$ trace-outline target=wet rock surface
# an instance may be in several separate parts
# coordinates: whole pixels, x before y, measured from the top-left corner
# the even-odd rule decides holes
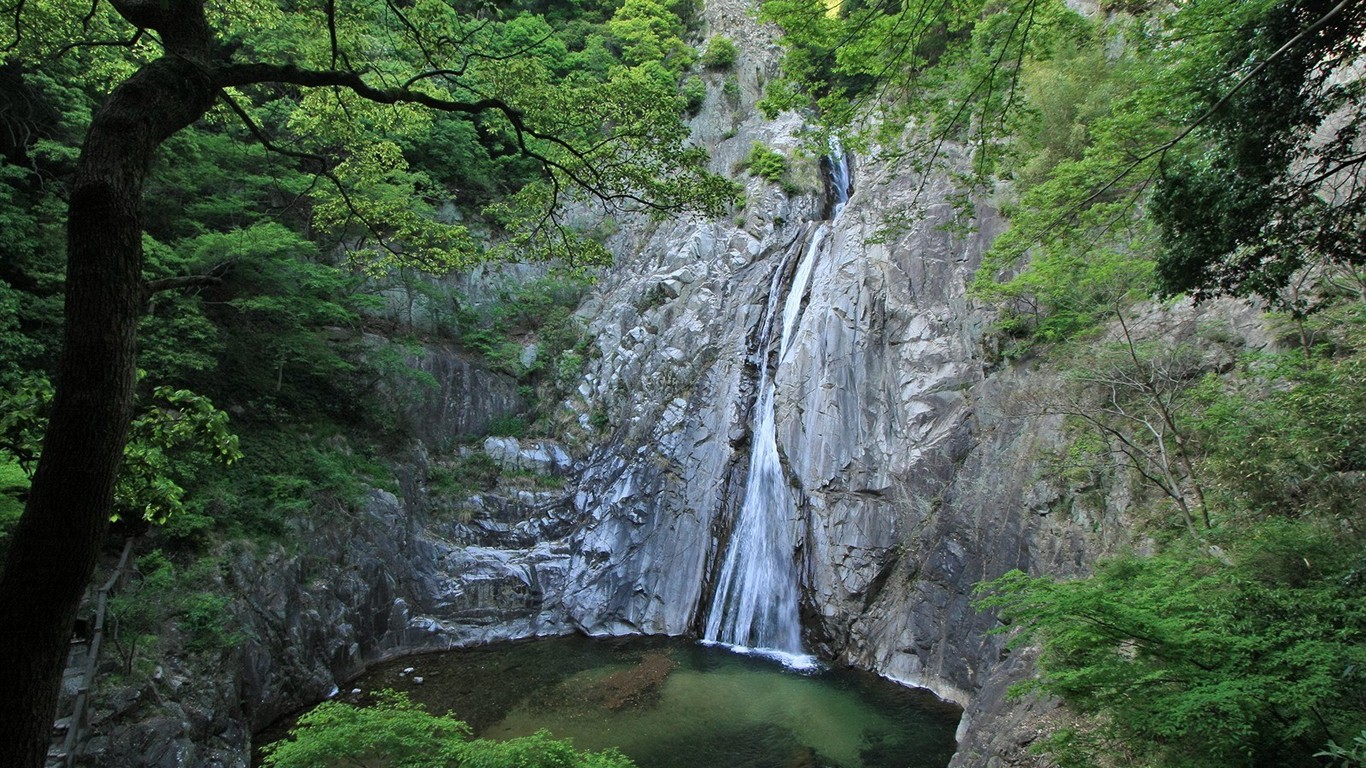
[[[563,405],[584,437],[574,453],[553,442],[489,438],[478,447],[503,470],[557,478],[558,487],[504,487],[450,503],[425,486],[426,449],[416,449],[396,492],[374,490],[361,509],[299,524],[296,549],[241,550],[227,559],[223,584],[241,596],[232,609],[245,641],[209,664],[217,678],[169,686],[189,669],[174,666],[151,689],[107,693],[89,750],[94,765],[245,765],[250,731],[297,707],[324,698],[368,663],[406,653],[539,635],[689,634],[699,631],[743,487],[759,369],[775,371],[777,444],[787,480],[800,502],[791,510],[807,644],[822,655],[938,692],[966,708],[954,767],[1043,764],[1027,753],[1050,703],[1007,699],[1006,688],[1031,670],[1029,653],[1007,654],[994,617],[973,608],[973,586],[1012,569],[1064,575],[1084,573],[1097,555],[1127,543],[1131,486],[1125,477],[1098,477],[1082,485],[1051,472],[1045,458],[1065,442],[1059,417],[1042,414],[1037,402],[1060,384],[1056,373],[1028,361],[1003,365],[984,332],[992,317],[968,298],[965,287],[1001,222],[983,200],[974,233],[948,230],[953,189],[947,176],[926,179],[867,160],[854,164],[855,194],[826,233],[787,353],[759,360],[759,333],[772,277],[788,250],[811,238],[826,206],[815,171],[792,194],[760,179],[746,178],[748,205],[730,221],[626,221],[610,244],[620,258],[579,312],[595,350],[575,394]],[[794,154],[801,144],[796,114],[765,122],[751,109],[774,65],[772,37],[738,0],[715,0],[705,10],[711,31],[737,40],[739,94],[730,102],[713,86],[693,127],[723,172],[735,167],[756,140]],[[440,350],[426,350],[416,361],[438,381],[404,411],[419,446],[439,446],[517,407],[515,386]],[[1227,306],[1147,309],[1134,327],[1183,339],[1209,323],[1225,325],[1234,347],[1267,343],[1255,314]],[[883,231],[890,218],[909,210],[923,214],[891,237]],[[1210,349],[1211,369],[1228,350]]]

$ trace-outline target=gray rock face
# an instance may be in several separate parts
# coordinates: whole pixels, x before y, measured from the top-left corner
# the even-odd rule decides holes
[[[416,440],[430,446],[442,446],[461,436],[482,434],[497,416],[520,412],[526,405],[517,393],[517,383],[512,377],[489,371],[452,349],[443,346],[429,345],[420,348],[407,362],[414,372],[413,378],[392,382],[388,389],[390,404],[399,415],[399,426]]]
[[[562,476],[570,472],[573,467],[572,459],[563,448],[550,441],[533,441],[525,445],[514,437],[488,437],[483,444],[483,451],[504,469],[537,473],[552,476]]]
[[[949,230],[953,189],[947,175],[923,179],[903,169],[865,162],[856,166],[856,192],[825,238],[789,349],[780,359],[757,360],[758,324],[768,301],[768,281],[790,245],[810,235],[822,203],[813,196],[786,197],[750,179],[749,208],[733,222],[657,229],[618,245],[623,258],[585,311],[600,354],[580,390],[582,411],[607,413],[611,429],[589,460],[575,503],[587,526],[574,540],[566,610],[587,633],[696,633],[705,619],[712,582],[741,496],[758,366],[775,369],[778,448],[801,502],[792,519],[801,533],[793,557],[802,568],[803,619],[811,649],[905,683],[926,686],[966,707],[955,766],[1036,765],[1028,751],[1048,702],[1007,701],[1005,688],[1030,670],[1029,654],[1007,655],[993,616],[973,608],[973,586],[1013,569],[1067,576],[1086,572],[1096,556],[1129,542],[1130,481],[1120,473],[1081,485],[1050,473],[1047,457],[1066,445],[1059,417],[1042,414],[1038,403],[1063,384],[1056,374],[1025,363],[1002,367],[991,359],[982,335],[991,315],[966,297],[966,284],[1002,223],[985,203],[970,235]],[[1266,344],[1255,314],[1231,307],[1148,309],[1132,326],[1168,338],[1190,338],[1198,324],[1225,323],[1237,346]],[[781,147],[795,146],[796,121],[790,116],[738,135]],[[888,220],[909,210],[921,215],[891,239],[881,235]]]
[[[824,205],[812,161],[794,196],[763,180],[746,178],[748,204],[729,221],[625,222],[611,244],[620,258],[579,313],[596,347],[574,397],[562,405],[588,439],[577,463],[557,444],[489,437],[483,451],[505,470],[559,478],[564,490],[503,489],[449,504],[425,487],[427,457],[419,446],[396,494],[376,490],[358,515],[322,516],[299,531],[299,551],[237,552],[223,576],[243,597],[236,618],[248,639],[219,665],[228,677],[185,694],[133,691],[126,713],[153,696],[172,702],[131,727],[112,714],[96,746],[100,765],[243,765],[246,734],[286,711],[326,696],[369,662],[398,654],[495,640],[580,631],[594,635],[697,633],[743,492],[758,374],[765,365],[775,373],[777,444],[788,482],[800,502],[791,513],[808,649],[909,684],[926,686],[966,707],[954,767],[1024,765],[1047,702],[1007,701],[1005,688],[1031,668],[1029,653],[1006,654],[993,617],[972,607],[973,585],[1013,569],[1065,575],[1085,572],[1096,555],[1125,542],[1130,485],[1123,476],[1070,480],[1050,474],[1044,457],[1064,444],[1060,421],[1033,405],[1060,384],[1057,375],[1025,363],[998,367],[983,348],[988,314],[966,296],[966,283],[1001,224],[986,204],[971,235],[949,231],[951,182],[865,161],[855,163],[855,193],[836,221],[818,225]],[[741,0],[712,0],[705,10],[712,31],[737,40],[739,94],[729,102],[716,75],[694,133],[713,153],[717,171],[733,169],[756,139],[795,155],[801,121],[793,114],[762,122],[752,108],[775,61],[771,31],[757,25]],[[395,398],[420,446],[441,446],[518,407],[514,383],[436,349],[415,361],[438,385]],[[759,338],[774,273],[823,226],[823,238],[786,353],[761,360]],[[1266,344],[1256,318],[1226,307],[1149,309],[1133,327],[1179,337],[1215,320],[1240,344]],[[881,236],[889,218],[911,210],[924,214],[898,235]]]
[[[1045,475],[1039,457],[1060,440],[1056,418],[1004,419],[1021,393],[1058,382],[1022,369],[987,375],[980,335],[985,317],[965,296],[966,283],[999,224],[988,208],[973,235],[953,236],[942,227],[949,215],[948,203],[931,205],[914,227],[882,245],[868,245],[886,215],[914,205],[914,190],[930,201],[949,199],[948,179],[921,180],[865,165],[860,187],[824,239],[790,346],[780,360],[758,360],[756,342],[772,276],[787,249],[811,236],[820,201],[812,197],[784,201],[784,224],[752,229],[770,216],[751,210],[742,226],[676,227],[635,245],[593,304],[589,327],[601,352],[581,391],[583,410],[607,412],[613,432],[589,459],[575,503],[587,526],[574,539],[565,609],[582,630],[596,634],[695,632],[705,619],[711,583],[742,492],[758,365],[775,366],[778,448],[802,503],[795,512],[807,639],[811,649],[906,683],[926,686],[968,708],[958,765],[983,765],[986,754],[1027,761],[1028,718],[1003,695],[1028,664],[1004,658],[1000,639],[986,634],[995,621],[972,608],[972,586],[1012,569],[1076,573],[1101,549],[1122,504],[1057,510],[1071,494]]]
[[[354,515],[335,514],[296,531],[299,550],[238,551],[225,563],[222,590],[238,593],[231,625],[242,641],[214,662],[173,660],[169,676],[145,690],[110,689],[93,727],[95,734],[85,751],[88,763],[105,766],[200,765],[247,766],[251,733],[285,714],[333,695],[341,683],[361,672],[368,663],[399,655],[515,638],[571,632],[562,610],[570,558],[564,537],[576,527],[573,508],[564,493],[502,492],[475,497],[459,518],[448,519],[438,510],[413,508],[426,497],[420,489],[408,488],[403,502],[391,492],[375,490]]]

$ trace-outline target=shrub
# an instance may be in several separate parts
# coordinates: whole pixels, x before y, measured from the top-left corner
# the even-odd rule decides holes
[[[184,611],[181,618],[181,625],[186,635],[186,646],[189,650],[197,652],[221,650],[235,645],[242,639],[240,634],[229,630],[229,619],[228,608],[230,601],[227,597],[210,593],[201,592],[190,595],[184,600]]]
[[[501,467],[484,451],[473,451],[446,464],[433,464],[428,470],[428,482],[430,490],[435,494],[453,497],[462,497],[478,492],[490,490],[495,487],[501,474]]]
[[[525,435],[527,428],[526,420],[522,416],[510,415],[500,415],[491,420],[486,433],[491,436],[502,436],[520,438]]]
[[[768,147],[761,142],[755,141],[752,146],[751,150],[745,162],[749,174],[773,182],[779,182],[788,168],[785,156],[779,152]]]
[[[702,65],[709,69],[728,69],[735,63],[737,56],[737,47],[731,39],[721,36],[710,38],[706,49],[700,60]]]
[[[694,116],[699,113],[706,97],[707,91],[706,84],[701,78],[694,75],[686,78],[680,86],[680,90],[685,100],[686,113],[690,116]]]
[[[1366,630],[1366,603],[1361,600],[1366,548],[1336,527],[1311,521],[1270,521],[1223,540],[1224,550],[1216,557],[1197,545],[1178,546],[1148,558],[1131,556],[1100,562],[1093,577],[1064,582],[1013,572],[988,584],[985,604],[1002,608],[1003,619],[1021,632],[1014,642],[1039,642],[1041,676],[1024,687],[1062,698],[1076,713],[1096,716],[1091,727],[1063,733],[1049,747],[1065,746],[1090,764],[1121,741],[1137,764],[1203,766],[1313,765],[1311,755],[1329,738],[1347,742],[1366,725],[1366,650],[1358,640]]]
[[[298,726],[290,731],[290,739],[264,746],[265,765],[274,768],[322,768],[338,764],[338,757],[345,756],[354,765],[384,765],[399,768],[433,768],[454,765],[489,768],[631,768],[635,764],[615,750],[579,753],[568,742],[554,740],[546,731],[505,741],[469,740],[470,728],[450,715],[434,716],[399,692],[380,691],[371,707],[359,707],[336,701],[325,702],[298,719]]]
[[[722,89],[723,94],[732,105],[738,104],[740,93],[740,87],[738,79],[735,75],[731,74],[724,79]]]

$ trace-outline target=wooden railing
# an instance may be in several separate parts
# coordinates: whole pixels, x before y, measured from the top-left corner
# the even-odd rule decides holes
[[[106,617],[109,597],[122,583],[126,575],[134,539],[128,538],[125,544],[116,568],[97,593],[96,610],[85,663],[62,748],[59,754],[59,764],[65,768],[71,768],[74,764],[77,750],[84,741],[87,727],[89,700],[98,666],[99,655],[103,641]]]

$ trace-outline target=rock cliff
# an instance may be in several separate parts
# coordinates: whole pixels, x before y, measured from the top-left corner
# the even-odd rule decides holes
[[[790,347],[781,359],[758,359],[758,337],[770,283],[788,248],[811,237],[827,207],[814,189],[789,195],[758,179],[748,180],[749,206],[732,221],[644,230],[618,244],[622,260],[584,312],[600,353],[582,388],[580,409],[608,413],[610,432],[590,458],[575,502],[587,525],[573,540],[566,610],[587,633],[697,633],[705,616],[716,570],[741,497],[759,366],[769,366],[776,377],[777,442],[789,483],[800,500],[790,522],[797,532],[805,629],[811,649],[906,683],[928,687],[966,707],[955,767],[1034,764],[1027,751],[1048,703],[1006,700],[1005,689],[1029,670],[1027,654],[1008,655],[991,616],[973,608],[973,585],[1013,569],[1062,575],[1083,573],[1098,554],[1132,543],[1126,519],[1133,490],[1122,472],[1078,482],[1055,475],[1048,459],[1064,446],[1061,419],[1038,405],[1063,384],[1056,371],[1026,362],[1002,366],[986,333],[991,310],[974,305],[965,291],[982,253],[1003,225],[988,200],[979,201],[972,232],[951,227],[955,189],[947,173],[922,177],[902,164],[856,158],[853,198],[824,235]],[[713,28],[741,42],[742,101],[700,117],[698,131],[723,166],[756,139],[793,154],[801,151],[797,116],[756,123],[746,101],[763,78],[772,43],[736,3],[714,2],[706,10]],[[1147,333],[1190,340],[1201,323],[1224,322],[1233,346],[1266,344],[1255,314],[1243,307],[1177,305],[1143,310]],[[910,213],[909,225],[886,229]]]
[[[934,690],[966,707],[954,767],[1025,765],[1043,703],[1007,701],[1004,689],[1028,669],[1027,654],[1008,655],[990,617],[972,608],[973,586],[1012,569],[1063,574],[1083,572],[1096,555],[1124,541],[1130,488],[1122,476],[1081,484],[1051,475],[1044,458],[1063,443],[1060,421],[1030,404],[1059,383],[1055,373],[1024,363],[1000,365],[983,333],[990,316],[966,296],[966,284],[1001,223],[986,200],[971,233],[948,227],[954,190],[947,175],[926,177],[877,159],[855,158],[853,197],[830,223],[818,161],[804,156],[799,115],[763,121],[753,107],[776,64],[774,38],[739,0],[711,0],[705,11],[709,29],[734,39],[740,49],[732,75],[706,74],[710,95],[693,128],[721,171],[733,172],[757,140],[788,154],[792,166],[785,186],[747,177],[747,204],[728,221],[623,221],[611,244],[619,259],[580,311],[595,350],[576,394],[564,406],[583,445],[574,459],[555,445],[492,440],[482,452],[507,468],[560,479],[551,487],[505,487],[467,499],[446,499],[429,486],[429,447],[486,423],[489,413],[516,409],[515,386],[437,349],[424,354],[421,364],[442,386],[405,406],[416,444],[392,491],[373,491],[363,509],[302,524],[297,550],[235,551],[223,571],[224,585],[242,595],[235,608],[246,642],[215,662],[223,678],[194,682],[174,663],[155,684],[106,696],[106,726],[90,747],[103,765],[244,765],[247,734],[290,709],[323,697],[369,662],[397,654],[493,640],[570,632],[697,634],[743,489],[759,370],[775,375],[777,443],[786,478],[799,502],[792,514],[806,643],[822,655]],[[786,353],[760,360],[759,336],[775,272],[819,230],[822,241]],[[1191,334],[1198,313],[1180,306],[1150,311],[1146,321],[1171,333]],[[117,713],[137,710],[153,698],[161,702],[132,726]],[[1254,321],[1235,326],[1241,342],[1257,341]],[[910,223],[888,234],[887,224],[910,212]]]

